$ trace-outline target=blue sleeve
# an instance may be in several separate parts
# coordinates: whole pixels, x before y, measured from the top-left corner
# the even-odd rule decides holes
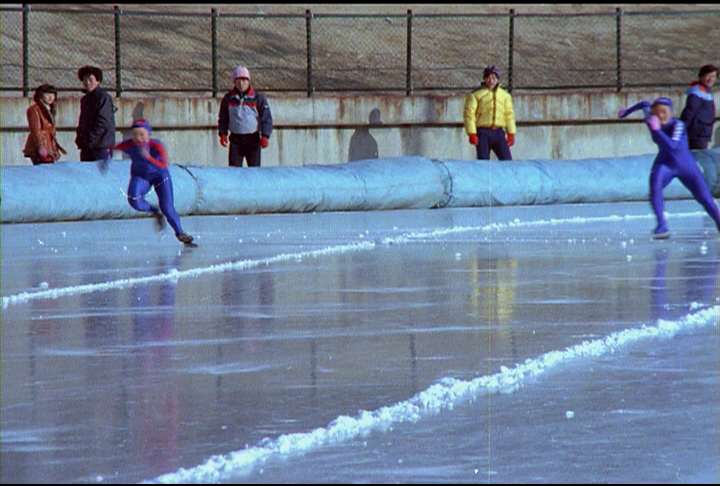
[[[651,105],[649,101],[643,100],[628,108],[625,113],[621,118],[624,118],[636,111],[641,110],[643,111],[643,115],[645,119],[652,115]]]

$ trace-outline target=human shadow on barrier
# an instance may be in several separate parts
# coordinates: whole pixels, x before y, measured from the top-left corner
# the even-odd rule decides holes
[[[375,159],[379,158],[379,153],[378,144],[374,137],[370,134],[370,127],[382,125],[380,109],[374,108],[370,113],[368,126],[358,127],[351,137],[349,149],[348,161]]]
[[[140,101],[135,104],[132,113],[132,121],[141,119],[145,119],[144,110],[144,102]],[[127,130],[123,131],[122,136],[122,140],[131,139],[132,137],[132,131],[129,127]],[[128,160],[131,158],[124,152],[120,151],[116,151],[115,154],[119,154],[119,158]]]

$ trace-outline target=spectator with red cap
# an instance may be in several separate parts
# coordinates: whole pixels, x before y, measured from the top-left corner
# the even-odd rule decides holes
[[[169,169],[169,162],[165,146],[158,140],[150,137],[151,129],[150,123],[143,119],[138,119],[131,124],[131,138],[124,140],[113,147],[112,150],[119,150],[129,155],[131,159],[130,171],[131,175],[127,192],[127,199],[130,206],[139,211],[150,213],[155,217],[156,229],[162,231],[164,227],[163,214],[174,231],[177,239],[186,245],[194,246],[193,237],[183,231],[179,216],[174,207],[174,197],[172,181]],[[159,208],[152,205],[145,200],[145,196],[149,191],[152,186],[158,196]],[[106,170],[107,159],[100,165],[102,173]]]
[[[516,126],[514,110],[511,95],[501,87],[499,82],[500,74],[496,66],[491,65],[486,67],[483,72],[483,85],[466,97],[463,113],[465,131],[469,138],[469,143],[476,146],[477,159],[490,160],[490,149],[494,152],[499,160],[512,160],[510,149],[515,141]]]
[[[222,147],[229,147],[228,158],[229,165],[235,167],[242,167],[244,159],[249,167],[261,167],[261,149],[267,148],[273,125],[271,111],[264,95],[254,90],[251,84],[250,72],[245,66],[238,66],[232,71],[233,88],[225,94],[221,102],[218,121],[218,133]]]
[[[720,209],[714,199],[706,181],[697,164],[689,147],[685,125],[680,119],[672,117],[672,101],[666,97],[659,97],[653,103],[642,101],[628,108],[622,108],[618,113],[619,118],[624,118],[635,111],[642,110],[645,121],[650,131],[652,139],[658,146],[659,150],[651,169],[649,181],[650,202],[656,217],[657,225],[653,232],[653,239],[665,239],[669,237],[668,227],[664,215],[664,200],[663,191],[676,177],[687,188],[698,203],[700,203],[713,220],[720,233]]]
[[[680,118],[686,125],[690,150],[706,149],[712,137],[712,132],[716,111],[711,89],[717,79],[718,68],[710,63],[701,67],[698,74],[698,79],[692,83],[686,90],[686,103]]]

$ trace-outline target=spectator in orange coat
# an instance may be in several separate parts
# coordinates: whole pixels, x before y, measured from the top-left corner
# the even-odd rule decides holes
[[[55,104],[57,93],[56,87],[48,84],[42,84],[35,90],[33,98],[34,102],[27,110],[26,114],[30,131],[23,150],[23,155],[31,160],[33,165],[53,163],[59,159],[61,155],[67,153],[63,147],[56,140],[55,118],[56,112]]]

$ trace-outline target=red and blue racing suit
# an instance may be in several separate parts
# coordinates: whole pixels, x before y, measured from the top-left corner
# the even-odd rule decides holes
[[[127,199],[130,206],[139,211],[153,213],[157,213],[158,209],[147,202],[145,196],[153,186],[157,195],[160,209],[177,235],[183,232],[179,216],[174,207],[174,200],[173,187],[168,166],[167,152],[164,146],[159,140],[151,139],[146,147],[138,146],[131,139],[126,139],[116,145],[114,149],[119,150],[129,155],[131,159],[131,176],[127,191]]]

